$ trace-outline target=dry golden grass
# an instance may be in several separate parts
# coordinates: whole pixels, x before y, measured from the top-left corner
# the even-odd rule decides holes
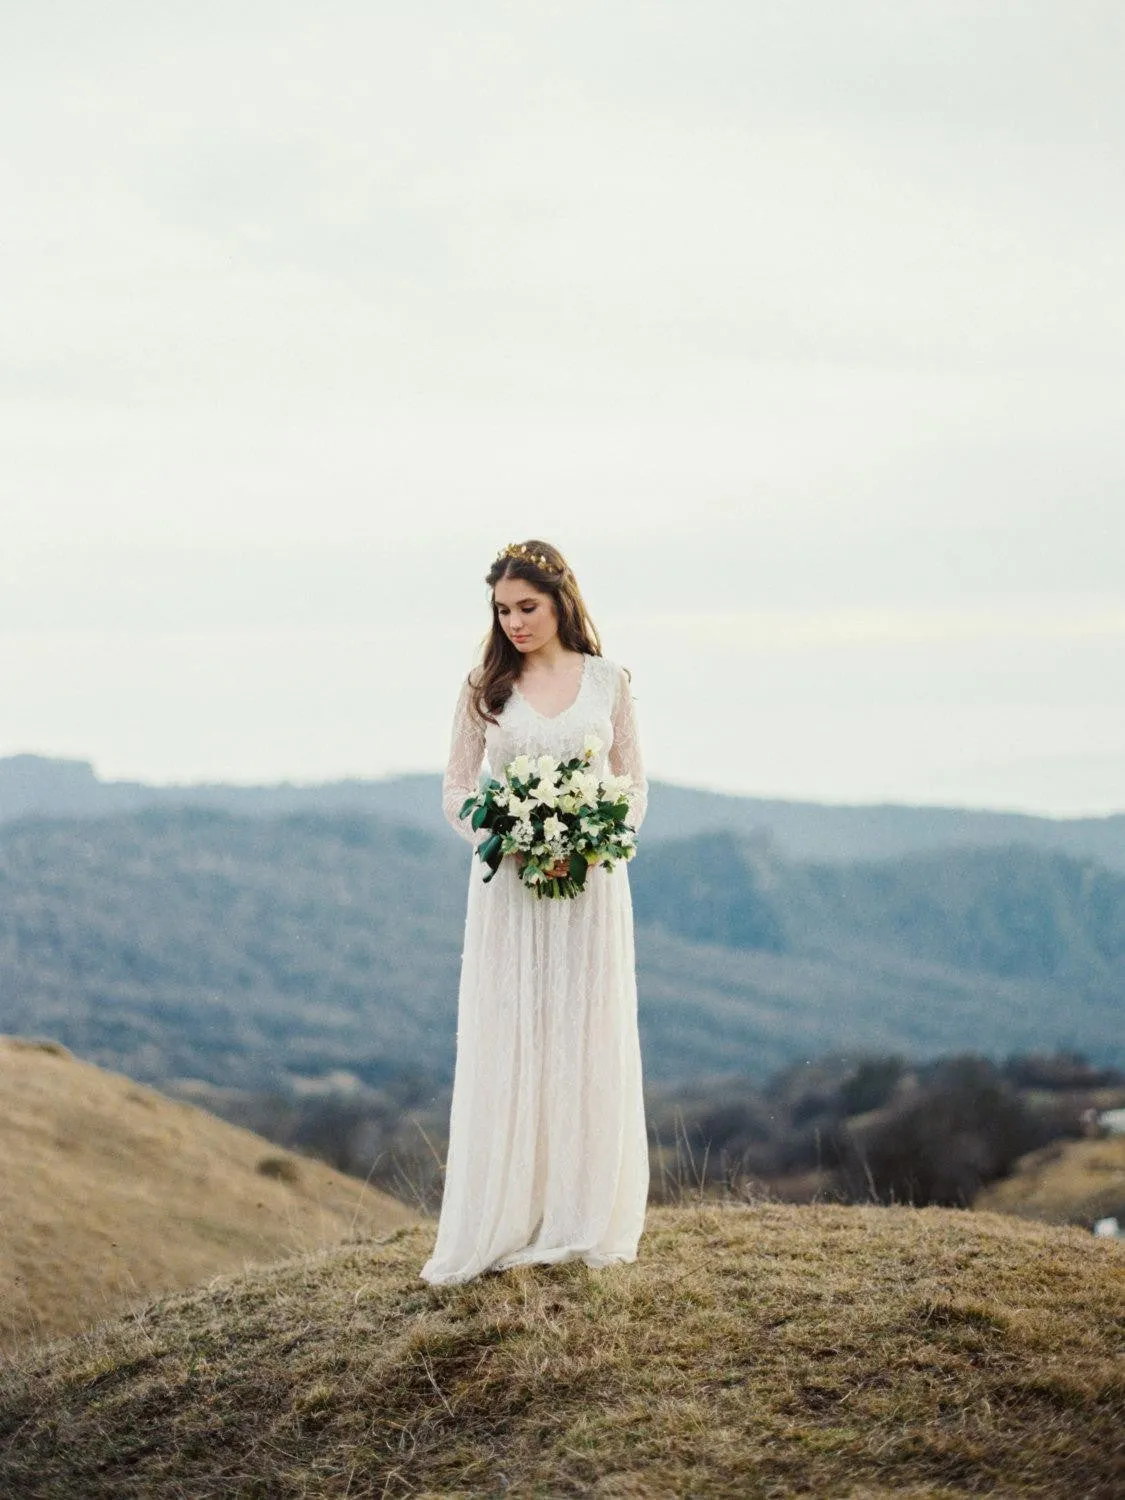
[[[342,1240],[356,1230],[383,1232],[418,1218],[401,1203],[315,1161],[289,1156],[254,1134],[75,1058],[56,1044],[0,1036],[0,1348],[30,1336],[70,1332],[117,1311],[129,1301],[193,1285],[210,1275]]]
[[[1125,1252],[1083,1233],[995,1215],[931,1209],[733,1204],[651,1208],[638,1262],[592,1271],[579,1262],[489,1274],[461,1287],[429,1288],[417,1275],[434,1239],[431,1224],[232,1277],[151,1304],[75,1339],[38,1347],[0,1368],[0,1493],[95,1500],[446,1496],[837,1497],[1069,1496],[1105,1500],[1125,1494]]]
[[[1125,1224],[1125,1136],[1100,1139],[1059,1141],[1021,1157],[1012,1175],[987,1187],[978,1195],[973,1207],[1043,1219],[1050,1222],[1089,1224],[1101,1217],[1115,1214]]]

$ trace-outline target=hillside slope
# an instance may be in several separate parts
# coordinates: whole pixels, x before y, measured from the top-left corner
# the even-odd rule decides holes
[[[489,1275],[461,1287],[431,1289],[417,1277],[434,1235],[430,1225],[225,1279],[152,1304],[80,1338],[41,1347],[0,1369],[0,1491],[31,1497],[267,1497],[450,1496],[861,1496],[1064,1495],[1109,1500],[1125,1485],[1123,1332],[1125,1252],[1074,1231],[995,1216],[937,1210],[732,1205],[651,1210],[638,1262],[591,1272],[580,1262]]]
[[[1100,1139],[1056,1141],[1020,1158],[1011,1175],[986,1187],[974,1201],[974,1208],[1024,1215],[1052,1222],[1090,1225],[1099,1218],[1114,1216],[1125,1225],[1125,1136]]]
[[[29,1335],[70,1332],[121,1308],[128,1300],[186,1287],[212,1275],[345,1239],[356,1230],[383,1232],[415,1219],[403,1204],[315,1161],[283,1154],[259,1136],[70,1056],[56,1045],[0,1036],[0,1348]]]

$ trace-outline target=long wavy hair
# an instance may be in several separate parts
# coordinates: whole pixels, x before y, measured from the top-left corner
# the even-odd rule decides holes
[[[602,656],[600,640],[577,585],[577,580],[559,549],[541,540],[531,539],[513,546],[522,549],[514,556],[509,549],[492,564],[484,580],[491,592],[503,578],[522,579],[552,598],[557,614],[559,640],[567,649],[593,656]],[[481,643],[481,659],[470,675],[471,709],[480,721],[496,723],[498,714],[510,697],[524,660],[503,629],[494,596],[491,600],[492,627]]]

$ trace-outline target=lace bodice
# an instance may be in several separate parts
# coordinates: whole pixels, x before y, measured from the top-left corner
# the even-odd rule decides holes
[[[517,687],[499,714],[497,724],[481,725],[470,712],[470,687],[467,678],[462,684],[456,706],[442,794],[443,812],[454,829],[475,846],[488,832],[473,833],[468,824],[457,819],[465,800],[477,791],[482,768],[495,775],[520,753],[568,758],[581,753],[586,736],[593,731],[603,743],[592,768],[600,774],[631,775],[635,787],[629,799],[631,825],[638,830],[647,809],[648,791],[630,682],[623,669],[609,658],[587,655],[576,699],[556,716],[543,716],[524,699]]]

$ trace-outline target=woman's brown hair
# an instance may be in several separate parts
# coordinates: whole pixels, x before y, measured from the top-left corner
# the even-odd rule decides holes
[[[522,579],[552,598],[557,614],[559,639],[570,650],[593,656],[602,655],[600,640],[578,588],[576,579],[560,551],[549,543],[533,539],[506,547],[492,563],[485,580],[491,592],[503,578]],[[522,656],[505,634],[493,596],[491,629],[482,642],[482,660],[470,675],[472,712],[481,720],[496,723],[496,717],[509,698],[522,667]]]

